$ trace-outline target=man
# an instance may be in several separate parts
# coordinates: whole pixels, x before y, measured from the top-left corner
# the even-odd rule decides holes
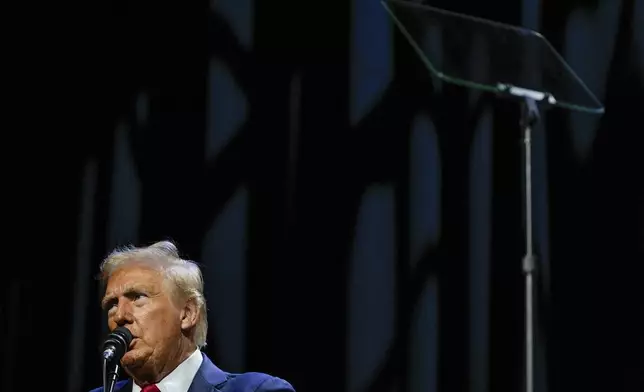
[[[201,350],[206,345],[207,327],[206,303],[203,292],[203,279],[200,269],[195,263],[180,258],[176,247],[171,242],[163,241],[150,246],[115,251],[106,258],[101,267],[101,279],[106,285],[102,306],[107,313],[109,330],[113,330],[120,326],[126,327],[134,336],[129,348],[121,360],[121,365],[131,379],[118,382],[113,390],[125,392],[294,392],[293,387],[284,380],[261,373],[230,374],[217,368]],[[99,387],[91,392],[101,392],[104,387]]]

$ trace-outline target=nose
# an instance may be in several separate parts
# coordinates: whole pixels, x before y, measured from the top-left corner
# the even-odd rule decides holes
[[[113,315],[113,319],[114,323],[118,326],[123,326],[132,323],[132,318],[130,306],[127,300],[120,300],[118,305]]]

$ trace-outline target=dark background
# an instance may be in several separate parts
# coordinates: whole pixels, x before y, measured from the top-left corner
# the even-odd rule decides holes
[[[208,354],[223,370],[268,372],[291,381],[298,391],[520,391],[522,387],[523,287],[520,265],[524,253],[519,115],[516,105],[447,86],[435,92],[427,71],[376,0],[322,2],[219,0],[176,4],[123,1],[56,9],[56,20],[43,11],[38,16],[53,26],[28,39],[30,23],[14,33],[24,79],[13,77],[13,83],[25,83],[10,100],[23,108],[5,135],[5,227],[8,231],[3,307],[2,391],[42,388],[82,392],[101,384],[98,348],[106,333],[96,276],[101,259],[116,245],[145,244],[166,238],[174,239],[185,256],[203,263],[210,319]],[[606,106],[603,117],[550,110],[535,135],[535,237],[539,256],[538,301],[537,391],[642,391],[644,221],[641,113],[644,108],[644,1],[521,1],[497,0],[484,2],[430,1],[431,5],[541,30]]]

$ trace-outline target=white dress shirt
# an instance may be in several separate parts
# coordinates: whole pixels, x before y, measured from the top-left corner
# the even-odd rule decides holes
[[[161,392],[187,392],[195,376],[203,361],[202,353],[198,348],[185,360],[169,374],[158,383],[156,384]],[[133,384],[132,392],[140,392],[142,388],[135,383]]]

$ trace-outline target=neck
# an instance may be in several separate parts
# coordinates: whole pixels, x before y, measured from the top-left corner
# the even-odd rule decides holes
[[[151,360],[150,366],[144,366],[133,371],[128,371],[134,382],[138,385],[142,387],[146,385],[159,383],[163,379],[175,369],[191,355],[197,348],[194,343],[185,337],[182,337],[178,344],[167,349],[167,354],[164,359]]]

